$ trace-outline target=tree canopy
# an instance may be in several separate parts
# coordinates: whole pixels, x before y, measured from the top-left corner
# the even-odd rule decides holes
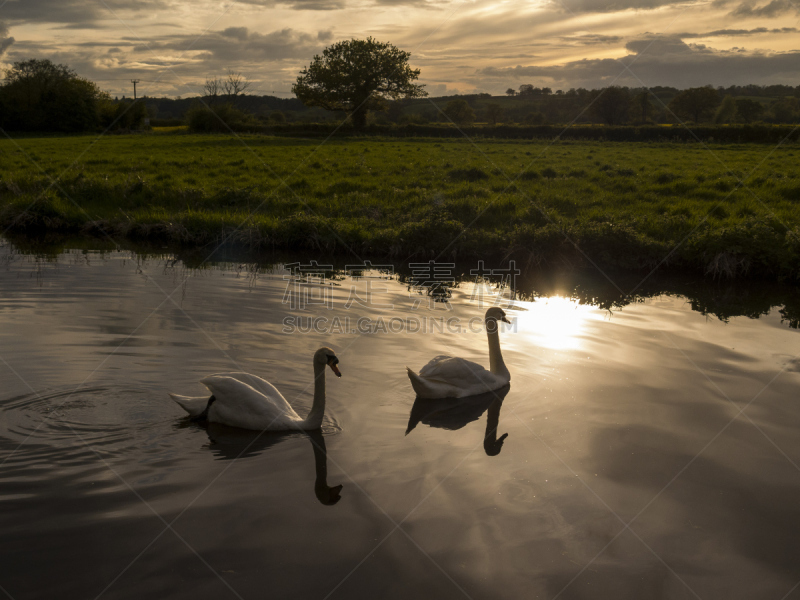
[[[333,44],[324,50],[322,56],[316,55],[310,65],[301,72],[291,90],[306,106],[318,106],[331,111],[345,111],[350,113],[354,128],[363,128],[369,110],[385,110],[388,99],[421,97],[427,95],[422,85],[411,83],[418,79],[420,70],[411,68],[408,64],[410,53],[403,51],[388,43],[380,42],[371,37],[364,40],[346,40]]]
[[[457,125],[467,125],[472,124],[475,120],[475,114],[473,110],[465,100],[461,99],[458,99],[449,101],[443,111],[449,120],[450,120]]]
[[[140,124],[145,115],[144,104],[116,103],[93,82],[83,78],[66,65],[54,63],[45,59],[31,59],[15,63],[5,73],[5,83],[0,88],[0,126],[7,130],[35,132],[73,132],[94,130],[99,127],[132,128]]]
[[[30,131],[83,131],[96,127],[99,102],[107,96],[93,83],[80,77],[66,65],[55,64],[45,59],[33,59],[15,63],[5,74],[5,83],[0,89],[0,111],[3,128]]]
[[[735,100],[736,108],[736,113],[742,122],[749,123],[758,120],[764,111],[764,106],[760,102],[747,98],[738,98]]]
[[[675,112],[678,116],[685,119],[689,119],[697,123],[713,116],[717,107],[721,101],[719,94],[714,88],[707,86],[708,87],[690,88],[682,91],[675,96],[669,103],[669,108]]]
[[[599,91],[593,95],[592,102],[589,108],[593,114],[604,121],[607,125],[619,125],[627,120],[631,102],[631,97],[627,89],[617,86],[612,86]]]

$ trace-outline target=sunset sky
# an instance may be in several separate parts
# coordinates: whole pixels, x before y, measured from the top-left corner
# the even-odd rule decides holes
[[[327,45],[338,40],[371,36],[412,52],[411,65],[422,69],[421,79],[431,94],[481,92],[498,94],[524,83],[553,88],[660,85],[681,87],[740,84],[800,83],[800,0],[722,0],[673,2],[669,0],[545,0],[538,2],[467,0],[295,0],[284,3],[267,0],[209,1],[153,0],[0,0],[0,61],[3,67],[26,58],[46,58],[69,65],[115,95],[132,95],[131,78],[140,79],[139,96],[197,96],[206,77],[223,75],[228,68],[241,72],[255,83],[251,93],[291,96],[287,93],[301,68]]]

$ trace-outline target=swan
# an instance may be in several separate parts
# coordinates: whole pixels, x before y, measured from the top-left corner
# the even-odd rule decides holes
[[[501,353],[498,330],[498,321],[509,323],[504,311],[497,306],[488,309],[485,315],[485,323],[488,337],[490,369],[488,370],[476,363],[462,358],[441,355],[434,358],[417,373],[407,366],[407,372],[413,388],[419,398],[433,399],[444,398],[462,398],[480,394],[501,388],[510,383],[510,374],[504,363]]]
[[[311,410],[305,419],[301,418],[276,388],[272,384],[257,376],[246,373],[228,373],[211,375],[201,380],[211,393],[211,397],[188,397],[170,393],[171,398],[195,419],[224,424],[245,429],[277,431],[294,430],[317,430],[321,428],[325,407],[325,366],[329,366],[338,378],[342,376],[337,366],[339,360],[331,348],[322,347],[315,352],[313,360],[314,372],[314,398]]]

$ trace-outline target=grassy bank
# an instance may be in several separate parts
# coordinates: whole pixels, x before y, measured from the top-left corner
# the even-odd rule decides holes
[[[748,275],[796,281],[800,279],[800,184],[797,146],[711,145],[711,152],[700,145],[631,143],[485,141],[473,145],[467,141],[372,139],[319,141],[251,136],[147,135],[105,137],[92,146],[92,137],[48,138],[0,142],[0,226],[19,232],[58,231],[204,245],[222,241],[252,247],[415,258],[515,255],[518,259],[550,263],[591,261],[614,268],[649,269],[667,259],[665,267],[718,275]],[[56,187],[47,178],[61,176]],[[28,156],[45,170],[34,168]],[[748,189],[736,187],[741,178]]]
[[[692,124],[688,127],[678,124],[627,126],[608,126],[597,124],[586,124],[567,126],[563,124],[534,126],[514,124],[490,125],[486,123],[457,127],[451,123],[391,125],[370,125],[360,132],[348,126],[335,123],[300,123],[255,125],[249,124],[232,127],[238,131],[295,137],[325,138],[332,136],[339,138],[371,136],[381,136],[395,138],[435,138],[459,140],[466,136],[472,139],[514,140],[573,141],[675,143],[726,143],[747,144],[752,143],[775,144],[800,141],[800,129],[792,124],[724,125]],[[219,125],[226,128],[219,131],[227,133],[227,126]]]

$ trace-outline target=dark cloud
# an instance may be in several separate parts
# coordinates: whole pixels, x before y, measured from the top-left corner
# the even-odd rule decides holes
[[[339,10],[345,8],[347,4],[345,0],[238,0],[239,3],[265,7],[285,6],[297,10],[305,10],[326,11]],[[442,4],[442,0],[371,0],[370,4],[386,6],[406,6],[423,7],[434,6]]]
[[[121,17],[136,13],[155,12],[167,14],[173,10],[177,16],[181,7],[185,7],[186,2],[179,0],[86,0],[7,0],[2,7],[3,18],[13,23],[19,22],[32,23],[58,23],[62,28],[75,29],[95,29],[100,27],[97,22],[101,20],[114,19],[116,15]],[[236,0],[236,3],[267,8],[282,6],[300,10],[336,10],[344,8],[346,0]],[[398,0],[398,3],[414,5],[419,3],[425,4],[425,0]],[[395,0],[374,0],[375,3],[395,2]]]
[[[344,0],[238,0],[239,3],[266,7],[285,6],[298,10],[312,10],[319,11],[338,10],[344,8],[345,4]]]
[[[563,41],[579,45],[602,45],[613,44],[621,42],[623,38],[620,36],[597,34],[584,34],[582,35],[566,36],[559,38]]]
[[[677,36],[651,36],[646,38],[630,41],[625,44],[625,48],[631,52],[638,55],[644,53],[653,56],[653,55],[660,56],[674,54],[684,54],[691,51],[691,47],[686,44]]]
[[[134,47],[134,52],[145,54],[166,50],[189,51],[194,59],[226,64],[243,63],[290,59],[308,59],[321,49],[320,35],[307,34],[288,28],[264,34],[253,32],[245,27],[232,27],[219,31],[210,31],[198,39],[196,35],[180,35],[168,36],[160,41],[144,44],[140,43]],[[322,38],[326,37],[328,32],[322,32]]]
[[[705,38],[714,37],[727,37],[748,36],[760,34],[778,34],[797,33],[798,29],[794,27],[775,28],[771,29],[764,27],[759,27],[752,29],[724,29],[701,33],[684,33],[676,34],[676,37],[683,39]]]
[[[586,59],[550,66],[519,66],[505,69],[489,68],[478,71],[478,77],[498,85],[512,81],[562,87],[599,87],[613,85],[642,86],[664,85],[682,88],[706,85],[757,84],[783,83],[800,78],[800,51],[779,53],[751,52],[741,48],[735,48],[729,51],[721,51],[701,45],[689,45],[676,37],[651,37],[628,42],[625,47],[632,53],[620,59]],[[635,75],[625,69],[626,64]]]
[[[550,0],[550,6],[562,12],[569,13],[597,13],[614,12],[628,10],[650,10],[675,4],[695,4],[699,0]],[[793,0],[772,0],[765,5],[759,6],[752,0],[746,0],[738,5],[729,15],[736,17],[775,17],[791,11],[800,12]],[[716,8],[731,4],[732,0],[714,0],[711,5]]]
[[[57,23],[74,28],[94,28],[94,22],[100,19],[114,18],[114,14],[128,14],[132,12],[153,11],[166,9],[175,5],[174,0],[138,0],[131,2],[124,0],[70,0],[8,0],[2,7],[3,18],[10,22],[41,23]]]
[[[614,12],[633,9],[636,10],[651,10],[665,6],[679,3],[683,4],[696,3],[698,0],[690,0],[681,2],[680,0],[551,0],[549,5],[558,10],[568,13],[594,13]]]
[[[797,11],[797,7],[793,4],[791,0],[773,0],[767,4],[762,6],[756,6],[751,2],[743,2],[734,10],[729,15],[739,17],[775,17],[793,10]]]
[[[2,57],[8,49],[15,41],[15,39],[9,35],[8,27],[4,23],[0,22],[0,57]]]

